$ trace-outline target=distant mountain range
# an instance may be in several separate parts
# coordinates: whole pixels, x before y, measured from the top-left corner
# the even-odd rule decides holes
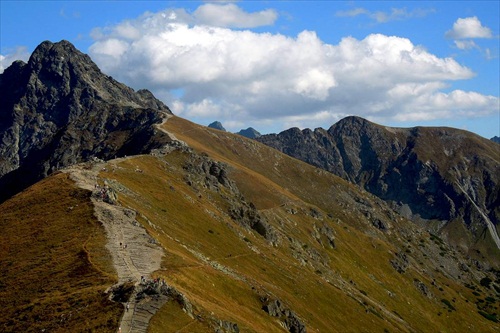
[[[225,131],[219,122],[205,127],[173,115],[169,108],[145,90],[135,91],[101,72],[89,57],[64,40],[58,43],[44,42],[36,48],[28,63],[15,62],[0,75],[0,254],[0,331],[5,332],[257,332],[499,332],[500,250],[498,245],[500,145],[465,131],[449,128],[389,128],[356,117],[346,117],[327,130],[291,129],[278,134],[258,136],[251,128],[242,132],[257,138],[251,139]]]
[[[243,129],[236,133],[237,134],[252,139],[260,137],[261,135],[258,131],[251,127],[246,128],[248,129]],[[209,128],[212,128],[223,131],[227,131],[219,121],[215,121],[208,125]]]

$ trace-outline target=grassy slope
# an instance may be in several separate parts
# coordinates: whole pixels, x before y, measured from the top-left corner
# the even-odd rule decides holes
[[[106,287],[114,283],[116,279],[111,271],[106,272],[110,266],[108,255],[104,247],[105,241],[104,230],[93,216],[93,208],[89,199],[89,192],[73,188],[73,183],[66,174],[57,174],[35,185],[4,203],[0,207],[0,227],[2,231],[0,235],[0,266],[3,270],[0,279],[0,331],[7,332],[71,332],[91,331],[98,332],[115,332],[121,313],[121,307],[109,301],[103,293]]]
[[[218,192],[205,187],[201,181],[189,187],[185,180],[186,172],[183,168],[187,155],[177,151],[163,157],[141,156],[122,161],[114,161],[99,175],[125,191],[119,193],[120,203],[138,211],[138,219],[166,251],[161,270],[155,273],[186,295],[195,307],[195,313],[201,320],[192,319],[173,303],[167,303],[152,319],[149,332],[211,332],[216,318],[237,323],[241,332],[284,332],[278,320],[263,312],[260,296],[266,294],[278,298],[306,324],[308,332],[411,331],[428,332],[497,331],[498,325],[480,316],[474,303],[488,295],[487,290],[477,284],[466,288],[449,279],[440,267],[448,264],[440,259],[454,254],[428,234],[415,232],[411,224],[393,215],[380,201],[340,179],[245,138],[195,125],[175,117],[167,121],[166,128],[195,149],[228,164],[230,176],[248,201],[253,203],[280,234],[279,246],[273,246],[259,235],[238,225],[227,216],[227,199],[233,195],[222,186]],[[75,189],[65,174],[58,174],[47,179],[1,205],[0,264],[4,273],[0,279],[0,305],[5,310],[0,316],[3,331],[39,331],[44,328],[50,331],[113,331],[117,326],[121,308],[107,301],[102,292],[115,281],[104,245],[103,230],[94,219],[87,192]],[[372,227],[365,213],[360,212],[359,207],[368,210],[385,222],[409,233],[381,232]],[[314,229],[327,224],[335,234],[336,249],[322,245],[313,237]],[[398,250],[412,255],[411,267],[403,274],[397,273],[389,263]],[[424,297],[415,287],[415,279],[425,283],[432,294],[431,298]],[[311,208],[321,214],[312,216]]]
[[[187,295],[203,318],[215,317],[237,323],[242,331],[274,332],[282,330],[278,322],[262,311],[258,296],[265,293],[274,295],[295,311],[311,331],[461,331],[470,327],[482,331],[494,331],[498,326],[480,316],[474,304],[475,298],[472,291],[457,284],[433,267],[430,260],[412,266],[405,274],[398,274],[389,263],[394,253],[404,248],[406,242],[399,235],[384,234],[376,230],[358,231],[368,229],[365,217],[349,208],[354,202],[352,198],[364,199],[372,207],[384,208],[379,201],[338,178],[278,153],[253,141],[226,133],[205,128],[174,117],[167,122],[166,128],[195,149],[230,165],[231,176],[247,199],[255,204],[281,234],[290,236],[292,240],[282,237],[279,246],[273,247],[257,234],[241,227],[229,219],[225,212],[224,198],[228,193],[211,191],[200,185],[196,190],[185,183],[182,165],[186,156],[176,151],[163,158],[145,156],[120,163],[113,172],[103,173],[103,177],[115,180],[134,192],[134,195],[120,195],[121,202],[143,214],[144,225],[166,250],[164,268],[156,273]],[[150,332],[183,328],[196,331],[209,328],[185,316],[174,317],[165,309],[155,315]],[[336,249],[325,248],[310,235],[315,227],[327,223],[336,233]],[[434,296],[429,299],[420,293],[413,282],[417,279],[425,283]],[[232,273],[222,272],[200,259],[199,253],[228,268]],[[424,249],[433,247],[428,234],[420,234]],[[322,217],[318,219],[307,213],[313,208],[322,210]],[[387,222],[399,223],[404,230],[413,228],[406,220]],[[289,207],[296,209],[297,215],[286,212]],[[451,310],[442,300],[452,303],[455,310]]]

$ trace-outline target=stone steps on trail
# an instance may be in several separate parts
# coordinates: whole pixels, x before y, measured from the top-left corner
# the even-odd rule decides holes
[[[148,297],[135,304],[133,311],[132,323],[130,332],[139,333],[146,333],[150,320],[155,313],[168,301],[168,297],[163,295],[152,297]]]
[[[106,247],[111,255],[112,261],[118,277],[118,285],[128,282],[138,282],[142,276],[149,278],[152,272],[160,269],[163,250],[149,234],[145,228],[136,220],[136,211],[121,206],[115,202],[111,203],[100,200],[95,197],[91,198],[94,208],[94,213],[105,229],[107,240]],[[146,333],[150,319],[168,299],[166,295],[149,296],[137,302],[136,297],[138,293],[134,292],[129,300],[129,311],[124,311],[120,326],[123,333],[127,332]],[[99,171],[107,165],[103,163],[96,163],[90,170],[83,164],[74,166],[63,171],[70,173],[71,177],[79,187],[92,191],[96,190],[98,182],[108,181],[99,177]],[[117,185],[111,182],[112,185]]]

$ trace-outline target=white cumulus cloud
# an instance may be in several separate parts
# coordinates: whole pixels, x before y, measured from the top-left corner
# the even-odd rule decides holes
[[[345,115],[354,114],[381,121],[449,118],[498,112],[498,97],[485,96],[478,93],[454,90],[444,93],[451,81],[469,79],[475,75],[470,69],[459,64],[452,58],[441,58],[412,43],[410,39],[373,33],[362,40],[351,37],[344,38],[336,45],[325,43],[312,31],[304,31],[294,36],[229,29],[234,24],[227,21],[211,26],[207,18],[201,18],[195,13],[207,4],[201,7],[191,15],[180,9],[168,10],[157,13],[146,13],[137,19],[124,21],[115,26],[96,29],[94,35],[95,41],[88,51],[104,72],[136,88],[149,88],[155,95],[164,97],[176,114],[206,124],[218,119],[230,130],[240,130],[229,126],[242,124],[264,131],[279,122],[281,130],[292,126],[307,127],[328,126]],[[226,11],[235,18],[241,14],[242,22],[252,15],[232,5],[219,6],[216,11]],[[179,94],[174,99],[173,92]]]
[[[193,15],[198,23],[215,26],[237,28],[252,28],[262,26],[271,25],[274,23],[278,16],[275,10],[269,9],[254,13],[247,13],[233,3],[222,5],[208,3],[197,8]]]
[[[490,28],[483,26],[479,19],[475,15],[474,17],[460,18],[453,24],[453,28],[446,32],[445,36],[449,38],[455,39],[476,38],[492,38],[492,33]]]

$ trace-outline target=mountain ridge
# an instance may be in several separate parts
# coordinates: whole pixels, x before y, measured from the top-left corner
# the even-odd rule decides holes
[[[108,159],[112,157],[145,152],[160,146],[170,139],[150,125],[161,123],[171,112],[165,105],[146,90],[135,91],[102,73],[89,56],[80,52],[70,43],[66,41],[55,43],[45,41],[36,48],[27,64],[17,60],[0,75],[0,128],[1,132],[0,143],[0,168],[1,186],[13,190],[1,194],[0,201],[4,199],[61,167],[95,158]]]
[[[328,130],[320,129],[313,130],[293,128],[277,134],[265,135],[256,139],[289,155],[326,170],[354,183],[391,203],[395,209],[418,222],[423,223],[436,232],[443,230],[442,221],[451,221],[459,217],[471,232],[487,229],[498,250],[500,246],[498,235],[500,215],[500,200],[498,196],[500,167],[498,147],[481,137],[472,133],[452,128],[436,127],[392,128],[376,124],[355,116],[345,118],[333,125]],[[463,241],[450,239],[457,245]],[[481,231],[473,238],[478,239]],[[460,212],[465,209],[466,213]]]

